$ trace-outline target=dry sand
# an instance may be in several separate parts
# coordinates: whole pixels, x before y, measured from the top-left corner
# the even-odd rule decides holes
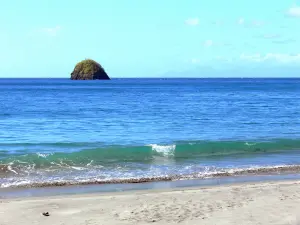
[[[86,225],[91,224],[104,225],[127,224],[197,224],[235,225],[260,224],[266,225],[269,224],[275,224],[286,225],[290,224],[297,225],[298,214],[300,217],[300,181],[282,181],[278,182],[265,182],[253,184],[236,184],[228,186],[202,187],[195,188],[158,191],[146,191],[100,194],[94,194],[35,198],[9,199],[6,200],[2,199],[0,205],[0,225],[32,225],[36,224],[49,225]],[[47,211],[51,214],[47,217],[41,214]]]

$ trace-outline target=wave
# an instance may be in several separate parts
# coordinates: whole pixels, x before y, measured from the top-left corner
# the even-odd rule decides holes
[[[2,183],[0,186],[2,188],[23,188],[56,187],[78,185],[105,184],[114,184],[137,183],[155,182],[164,181],[186,180],[193,179],[201,179],[218,178],[235,176],[256,175],[273,174],[296,173],[300,173],[300,165],[280,165],[276,166],[262,167],[244,168],[226,169],[204,172],[200,173],[196,173],[181,175],[169,175],[163,176],[141,177],[118,178],[116,179],[106,179],[88,178],[68,180],[60,180],[62,179],[42,181],[16,179],[16,181],[8,183]]]
[[[294,150],[300,150],[300,140],[294,139],[282,139],[278,140],[250,141],[183,141],[165,145],[159,144],[151,144],[143,146],[105,146],[100,143],[42,143],[36,144],[32,143],[0,144],[0,171],[7,165],[13,166],[16,170],[21,167],[27,166],[31,166],[35,168],[43,168],[52,167],[57,164],[61,165],[84,167],[90,164],[97,165],[104,165],[114,163],[138,162],[150,163],[160,157],[167,158],[174,160],[182,160],[192,158],[223,157],[237,155],[249,155]]]

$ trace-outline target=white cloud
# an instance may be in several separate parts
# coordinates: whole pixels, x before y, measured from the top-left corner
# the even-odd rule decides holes
[[[197,64],[200,63],[200,60],[196,58],[192,58],[194,59],[191,59],[191,63],[193,64]]]
[[[290,38],[289,39],[275,40],[272,41],[272,43],[279,44],[288,44],[298,42],[294,39]]]
[[[59,26],[55,26],[57,27],[47,28],[42,28],[41,31],[50,36],[56,36],[61,29],[61,27]]]
[[[238,21],[239,26],[240,25],[244,24],[245,21],[244,18],[240,18]]]
[[[217,55],[214,59],[218,60],[219,61],[228,62],[232,62],[233,61],[232,58],[230,58],[223,56],[218,55],[218,57]]]
[[[216,46],[221,47],[227,47],[232,46],[232,44],[228,42],[219,42],[221,43],[216,43],[218,44],[214,43],[214,47],[216,44]]]
[[[214,21],[211,23],[217,26],[221,26],[225,23],[222,22],[224,21],[218,20]]]
[[[256,20],[252,22],[252,26],[259,27],[263,25],[264,23],[262,21],[258,21]]]
[[[300,17],[300,7],[296,6],[292,7],[287,11],[287,13],[288,15],[294,17]]]
[[[214,46],[215,47],[232,47],[232,44],[228,42],[218,42],[208,39],[209,40],[205,40],[203,43],[203,46],[208,47]]]
[[[258,53],[254,54],[250,54],[248,55],[243,53],[240,55],[240,59],[249,61],[253,61],[258,62],[262,61],[262,57],[261,54]]]
[[[266,39],[276,39],[281,38],[281,35],[277,34],[273,34],[272,33],[268,34],[264,34],[255,36],[254,37]]]
[[[197,18],[190,18],[186,20],[185,23],[190,26],[195,26],[199,25],[199,19]]]
[[[211,40],[207,40],[204,42],[204,46],[209,47],[213,45],[213,41]]]
[[[247,27],[260,27],[264,25],[264,22],[262,21],[257,20],[251,21],[247,21],[243,18],[242,17],[238,19],[237,22],[238,25],[243,25]]]
[[[243,53],[243,54],[240,55],[240,59],[249,61],[258,62],[270,61],[274,61],[282,63],[300,63],[300,54],[288,54],[276,53],[258,54],[260,53],[252,54],[248,55]]]
[[[279,38],[282,36],[278,34],[266,34],[262,36],[263,38],[268,39],[274,39]]]

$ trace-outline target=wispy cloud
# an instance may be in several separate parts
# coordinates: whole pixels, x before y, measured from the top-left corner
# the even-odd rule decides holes
[[[213,45],[213,41],[211,40],[207,40],[204,42],[204,46],[207,47],[211,47]]]
[[[272,43],[279,44],[286,44],[298,42],[294,39],[290,38],[290,39],[277,40],[273,40]]]
[[[264,22],[262,21],[255,20],[253,21],[252,22],[250,25],[256,27],[260,27],[264,25]]]
[[[193,60],[192,58],[190,62],[193,64],[197,64],[201,62],[200,59],[196,58],[193,58]]]
[[[264,25],[264,22],[259,20],[247,21],[243,18],[242,17],[238,19],[237,22],[238,25],[243,26],[241,25],[248,27],[260,27]]]
[[[282,63],[300,63],[300,54],[289,54],[275,53],[259,54],[261,53],[247,55],[243,53],[243,54],[240,55],[240,59],[255,62],[261,62],[270,61],[274,61]]]
[[[208,39],[209,40],[205,40],[203,43],[204,46],[207,47],[213,47],[211,46],[218,47],[232,47],[232,44],[228,42],[221,42],[215,41]]]
[[[254,36],[258,38],[269,39],[277,39],[281,37],[281,35],[277,34],[261,34],[263,35]]]
[[[244,42],[243,46],[244,44],[244,48],[245,47],[253,49],[256,49],[258,47],[256,45],[250,42]]]
[[[221,42],[223,43],[218,43],[218,46],[232,46],[232,44],[228,42]]]
[[[60,30],[61,30],[61,26],[57,26],[53,27],[47,28],[42,28],[41,31],[46,34],[50,36],[57,36]]]
[[[214,21],[211,23],[217,26],[221,26],[224,25],[224,22],[220,20],[215,20],[217,21]]]
[[[244,18],[239,18],[241,19],[238,19],[237,23],[240,25],[244,24],[245,21]]]
[[[276,39],[281,37],[281,35],[277,34],[266,34],[262,36],[264,39]]]
[[[223,56],[219,56],[219,55],[215,57],[214,58],[214,59],[220,61],[225,62],[229,62],[229,63],[233,61],[233,60],[234,59]]]
[[[298,6],[294,6],[290,8],[289,8],[287,12],[287,16],[288,15],[292,17],[300,17],[300,7]]]
[[[195,26],[199,25],[199,19],[197,18],[187,18],[189,19],[185,20],[185,24],[191,26]]]
[[[287,25],[280,25],[279,28],[284,29],[289,28]]]
[[[296,39],[288,38],[284,38],[282,35],[278,34],[265,34],[261,35],[255,36],[255,38],[267,39],[271,41],[271,43],[280,44],[285,44],[292,43],[296,42]]]

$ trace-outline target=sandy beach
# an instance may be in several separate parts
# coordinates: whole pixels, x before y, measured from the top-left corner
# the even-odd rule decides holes
[[[300,181],[279,181],[275,182],[248,183],[220,186],[189,188],[183,188],[171,190],[159,190],[129,192],[102,194],[95,194],[60,196],[31,198],[5,199],[1,199],[0,210],[0,225],[17,225],[21,224],[26,225],[41,224],[46,225],[50,224],[79,225],[97,224],[101,225],[126,224],[205,224],[209,225],[216,224],[240,225],[253,224],[275,224],[286,225],[291,224],[295,225],[298,224],[300,212]],[[49,212],[50,216],[43,216],[42,212]]]

